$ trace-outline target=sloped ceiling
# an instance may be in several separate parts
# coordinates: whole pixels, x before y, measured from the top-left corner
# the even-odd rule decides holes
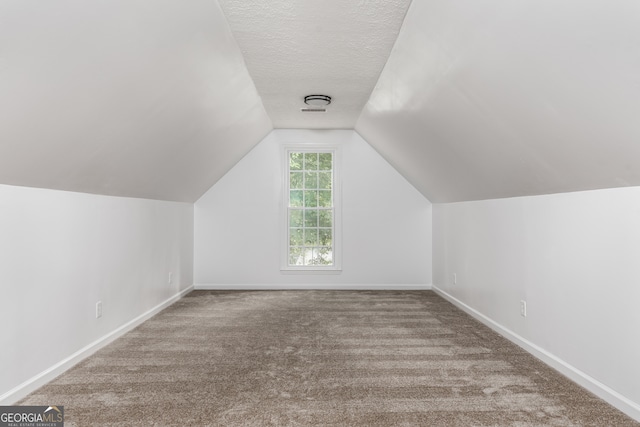
[[[172,1],[168,0],[50,1],[28,0],[8,0],[0,2],[0,183],[114,195],[194,202],[271,130],[272,126],[245,66],[243,58],[217,2],[209,0]]]
[[[423,0],[412,3],[390,58],[355,129],[432,202],[449,202],[551,193],[635,185],[640,185],[640,4],[631,0],[502,1]]]
[[[633,0],[500,1],[421,0],[411,3],[388,61],[368,99],[410,0],[344,2],[336,0],[320,2],[222,0],[249,63],[256,71],[257,90],[217,0],[139,0],[79,1],[7,0],[0,2],[0,183],[115,195],[194,202],[272,129],[272,120],[276,127],[351,128],[362,104],[366,103],[354,128],[432,202],[448,202],[640,185],[640,25],[640,4]],[[332,92],[332,84],[339,84],[332,111],[324,122],[299,115],[300,97],[309,92]],[[288,98],[271,98],[277,89]],[[279,113],[294,108],[294,116]],[[275,60],[269,51],[280,48]]]

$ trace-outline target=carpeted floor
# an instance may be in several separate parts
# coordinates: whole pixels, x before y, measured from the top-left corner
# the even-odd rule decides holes
[[[195,291],[18,403],[22,405],[64,405],[67,426],[492,426],[636,426],[640,425],[576,385],[431,292],[416,291]]]

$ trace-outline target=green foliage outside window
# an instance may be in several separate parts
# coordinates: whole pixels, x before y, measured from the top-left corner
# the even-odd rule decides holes
[[[289,249],[289,265],[307,266],[316,265],[329,266],[333,265],[333,154],[317,152],[289,152]]]

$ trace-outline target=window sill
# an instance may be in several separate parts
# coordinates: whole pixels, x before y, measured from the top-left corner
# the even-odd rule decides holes
[[[313,274],[324,275],[337,275],[342,273],[342,269],[333,267],[327,268],[300,267],[300,268],[291,267],[287,268],[281,268],[281,274],[290,275],[294,275],[298,274],[307,275]]]

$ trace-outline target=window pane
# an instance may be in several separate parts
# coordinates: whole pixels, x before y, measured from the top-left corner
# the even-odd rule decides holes
[[[327,153],[296,151],[289,151],[288,158],[289,163],[287,172],[289,193],[288,208],[288,238],[287,263],[291,266],[334,266],[333,253],[334,238],[333,222],[335,197],[333,153]]]
[[[318,245],[318,229],[314,228],[310,228],[312,229],[304,229],[304,244],[308,246],[314,246]]]
[[[302,170],[303,162],[303,153],[296,152],[292,152],[289,157],[290,169],[291,170]]]
[[[309,265],[317,265],[319,264],[318,259],[318,249],[316,248],[312,248],[311,251],[311,256],[309,260],[308,261]]]
[[[332,242],[332,234],[331,229],[320,229],[319,232],[319,244],[323,246],[331,246]]]
[[[329,190],[333,187],[331,186],[332,182],[332,173],[330,172],[321,172],[319,173],[318,188],[321,189],[325,189]]]
[[[305,190],[304,193],[304,203],[305,207],[316,207],[317,205],[317,201],[318,193],[317,191],[313,191]]]
[[[303,173],[301,172],[291,172],[290,175],[290,188],[293,189],[302,189],[303,187]]]
[[[303,229],[299,228],[295,228],[290,229],[290,243],[288,243],[292,246],[301,246],[304,244],[303,235]]]
[[[311,257],[308,261],[310,265],[332,265],[332,251],[327,248],[321,248],[317,247],[313,248]]]
[[[304,166],[305,170],[317,170],[318,168],[318,153],[304,153]]]
[[[319,169],[322,170],[331,170],[332,168],[332,154],[330,153],[320,153],[319,156]]]
[[[303,205],[303,191],[301,190],[291,190],[290,193],[290,201],[289,205],[292,207],[302,207]]]
[[[333,252],[331,248],[318,248],[317,251],[317,264],[322,265],[331,265],[333,262]]]
[[[318,193],[318,206],[321,207],[332,207],[332,198],[331,191],[329,190],[320,190]]]
[[[303,253],[304,255],[304,249],[299,247],[291,247],[289,253],[289,264],[292,265],[304,265],[304,258]]]
[[[318,211],[316,210],[305,210],[304,216],[305,220],[305,227],[318,227]]]
[[[306,172],[305,175],[304,188],[307,189],[317,189],[318,187],[318,173],[314,172]]]
[[[319,213],[319,226],[322,227],[332,227],[332,210],[320,210]]]
[[[303,211],[298,209],[294,209],[296,210],[290,210],[289,217],[289,226],[292,227],[302,227],[303,225]]]

